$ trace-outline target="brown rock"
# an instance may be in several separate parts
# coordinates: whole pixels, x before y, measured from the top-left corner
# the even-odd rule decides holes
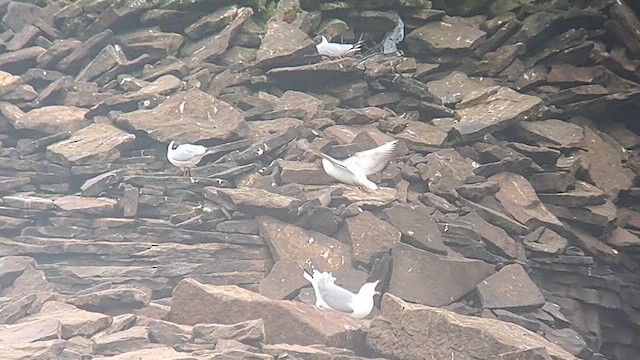
[[[447,76],[439,80],[432,81],[427,83],[430,92],[439,98],[443,103],[448,105],[460,102],[464,97],[472,92],[482,88],[482,86],[468,78],[468,76],[462,72],[458,71],[453,71]]]
[[[226,140],[239,136],[243,136],[249,131],[246,123],[240,112],[230,105],[200,90],[194,89],[171,97],[160,105],[152,109],[135,111],[119,116],[117,122],[135,130],[147,132],[150,136],[158,141],[167,143],[172,140],[194,143],[206,140]],[[178,126],[181,130],[181,134],[176,135],[174,129]]]
[[[256,66],[266,69],[283,66],[291,66],[300,65],[306,63],[304,57],[316,53],[315,45],[307,35],[298,28],[285,22],[277,21],[272,21],[267,24],[267,31],[262,40],[261,45],[256,58]]]
[[[232,340],[251,345],[258,345],[264,341],[265,337],[265,327],[262,319],[256,319],[229,325],[215,324],[197,324],[193,326],[192,334],[191,338],[194,343],[216,343],[221,340]]]
[[[395,136],[397,139],[404,140],[410,148],[413,147],[442,147],[447,136],[447,133],[432,125],[417,121],[410,121],[404,129],[404,130]]]
[[[273,257],[276,261],[285,259],[293,262],[297,261],[303,263],[308,259],[321,271],[335,272],[348,264],[351,257],[349,251],[348,245],[342,243],[334,239],[320,233],[306,230],[294,225],[283,222],[267,216],[259,216],[257,219],[261,235],[269,246]],[[298,268],[295,275],[302,277],[302,270]]]
[[[486,134],[498,130],[505,128],[515,122],[529,118],[536,112],[542,103],[540,98],[533,96],[521,94],[509,88],[499,86],[484,89],[470,93],[458,104],[455,113],[458,123],[454,125],[454,129],[463,140],[468,140],[479,139]]]
[[[453,356],[457,359],[490,359],[506,353],[538,348],[546,349],[546,356],[556,360],[575,360],[576,358],[558,346],[546,340],[541,336],[514,324],[496,320],[460,315],[450,311],[422,305],[408,303],[388,293],[383,296],[382,307],[382,316],[373,320],[367,332],[366,342],[383,357],[403,359],[419,359],[428,358],[449,359]],[[430,330],[438,327],[437,336]],[[479,333],[484,334],[481,340],[477,337]],[[405,336],[408,330],[414,336]],[[474,346],[467,346],[473,342]]]
[[[362,340],[359,328],[359,323],[346,314],[332,311],[320,311],[309,305],[285,301],[270,300],[258,294],[233,286],[213,286],[201,284],[191,279],[187,279],[180,282],[174,290],[173,297],[169,319],[180,324],[194,325],[199,323],[232,324],[261,318],[264,322],[265,328],[265,342],[269,344],[285,343],[305,345],[318,344],[353,349],[360,345]]]
[[[106,162],[110,162],[120,157],[120,147],[135,140],[135,135],[123,131],[111,125],[103,123],[94,123],[73,133],[70,138],[51,145],[47,146],[47,156],[51,161],[65,165],[78,165],[101,164]]]
[[[525,238],[523,242],[524,247],[529,250],[535,252],[557,255],[562,253],[566,250],[569,245],[568,240],[549,229],[545,228],[540,235],[538,239],[534,239],[535,241]]]
[[[504,172],[492,176],[488,179],[500,183],[500,190],[496,193],[496,197],[505,210],[521,223],[527,226],[544,225],[557,228],[563,228],[562,224],[555,215],[546,208],[540,201],[530,183],[522,176],[517,174]]]
[[[581,207],[572,207],[574,208],[552,205],[548,205],[547,208],[554,214],[560,218],[603,227],[609,227],[617,217],[617,209],[611,200],[607,200],[604,204],[598,205],[593,205]]]
[[[78,335],[83,336],[90,336],[108,327],[112,321],[111,317],[101,314],[81,310],[72,305],[56,301],[49,301],[44,304],[41,310],[38,314],[32,315],[22,319],[19,323],[24,323],[36,320],[45,320],[52,319],[60,321],[61,325],[61,336],[64,340]]]
[[[347,218],[345,222],[352,254],[352,261],[370,264],[373,258],[382,253],[387,253],[396,243],[400,242],[401,232],[389,223],[378,218],[368,211],[365,211],[353,217]]]
[[[324,108],[324,104],[322,100],[303,92],[289,90],[284,92],[277,102],[274,107],[274,111],[285,111],[295,109],[300,109],[304,111],[303,120],[308,121],[315,117],[318,112]]]
[[[0,71],[0,95],[4,95],[11,92],[19,86],[22,82],[21,76],[12,75],[11,73]]]
[[[598,188],[583,181],[576,181],[575,188],[566,192],[550,194],[537,194],[540,199],[543,203],[569,207],[576,207],[594,205],[600,205],[606,202],[606,194]]]
[[[496,273],[490,276],[480,283],[477,288],[483,308],[498,309],[496,308],[508,309],[513,308],[518,309],[538,307],[542,307],[545,302],[544,296],[529,277],[523,267],[518,264],[512,264],[506,266]]]
[[[303,278],[299,265],[305,261],[295,260],[287,258],[276,261],[266,277],[260,280],[258,291],[261,295],[274,300],[291,299],[298,290],[309,285],[309,282]]]
[[[405,43],[411,53],[423,54],[430,52],[439,52],[453,50],[466,50],[471,48],[473,43],[484,36],[485,32],[474,27],[458,24],[454,25],[440,21],[427,23],[427,24],[409,33],[405,38]]]
[[[568,122],[555,119],[550,119],[539,121],[528,121],[519,123],[516,127],[518,130],[518,135],[529,141],[533,142],[541,146],[558,149],[568,149],[581,146],[585,135],[584,128]]]
[[[96,55],[97,53],[111,42],[113,37],[113,32],[109,29],[108,29],[92,36],[77,47],[68,55],[59,61],[56,66],[58,70],[65,72],[69,72],[78,71],[75,69],[80,69],[85,62],[88,62],[91,57]]]
[[[512,259],[518,257],[519,249],[518,243],[509,236],[502,228],[492,225],[475,212],[472,212],[453,222],[457,225],[462,226],[467,225],[469,229],[480,236],[484,241],[490,243],[500,256],[505,256]]]
[[[18,73],[27,70],[27,68],[32,67],[36,65],[36,59],[47,50],[40,46],[31,46],[33,47],[24,48],[19,50],[7,52],[0,54],[0,70]]]
[[[194,356],[183,352],[179,352],[168,346],[162,346],[146,349],[141,349],[128,352],[112,356],[104,357],[104,359],[113,360],[155,360],[159,359],[168,360],[192,360]]]
[[[114,47],[113,45],[109,44],[101,50],[99,54],[80,71],[75,80],[78,81],[90,81],[117,66],[127,62],[126,56],[120,47]]]
[[[408,301],[434,306],[441,306],[450,304],[471,291],[483,280],[494,273],[493,267],[483,261],[437,255],[418,249],[403,243],[397,243],[392,250],[393,268],[388,292]]]
[[[105,313],[143,307],[149,305],[150,301],[149,294],[142,290],[134,288],[115,288],[87,293],[77,294],[70,298],[67,302],[84,310]]]
[[[27,343],[57,339],[62,338],[61,325],[60,321],[53,319],[43,319],[41,320],[35,320],[14,325],[10,327],[0,327],[0,337],[3,341],[16,344],[19,343]]]
[[[127,353],[144,348],[150,345],[151,343],[149,339],[149,329],[144,326],[135,326],[130,328],[113,334],[96,337],[94,339],[93,353],[100,355],[115,355]]]
[[[354,108],[346,110],[343,115],[338,118],[337,123],[347,125],[361,125],[373,123],[378,121],[384,119],[390,115],[387,111],[376,107],[370,107],[366,108]]]
[[[77,130],[85,126],[87,122],[84,116],[88,111],[87,109],[69,106],[57,106],[47,106],[34,109],[19,118],[13,117],[8,117],[9,120],[16,129],[30,129],[44,132],[50,134],[56,134],[61,132]]]
[[[534,174],[529,178],[530,183],[537,193],[554,193],[563,192],[574,185],[576,181],[575,177],[571,173],[562,171],[556,172],[549,172]]]
[[[420,177],[427,182],[430,190],[438,194],[447,193],[451,193],[455,194],[455,189],[464,184],[467,178],[475,176],[474,169],[476,167],[472,161],[462,156],[456,151],[452,149],[445,149],[426,155],[426,166],[420,168]]]
[[[297,161],[277,160],[281,170],[280,177],[283,184],[301,184],[305,185],[324,184],[330,184],[335,182],[335,179],[326,174],[324,170],[316,163],[302,162]]]
[[[226,188],[206,187],[202,189],[206,198],[214,201],[222,199],[228,201],[237,206],[243,212],[256,215],[267,214],[275,216],[279,218],[289,218],[297,213],[297,208],[303,203],[296,198],[277,194],[264,190],[256,188],[244,188],[236,189]]]
[[[442,241],[442,236],[435,222],[431,217],[431,211],[427,208],[423,206],[417,206],[406,204],[397,204],[389,208],[383,210],[383,218],[400,231],[414,245],[426,250],[436,253],[446,255],[449,251]]]
[[[579,150],[577,156],[582,160],[582,166],[587,172],[589,177],[597,187],[603,190],[609,198],[615,200],[621,190],[626,190],[633,185],[634,174],[628,169],[623,168],[622,163],[623,155],[620,145],[609,142],[604,139],[595,132],[585,127],[584,132],[584,138],[581,146],[585,150]]]
[[[81,213],[93,215],[113,215],[114,212],[117,205],[117,200],[108,198],[97,198],[74,196],[66,196],[57,198],[53,202],[55,207],[60,210],[70,212]]]
[[[607,241],[611,245],[617,247],[640,246],[640,238],[636,235],[627,230],[620,227],[616,227],[609,235]]]

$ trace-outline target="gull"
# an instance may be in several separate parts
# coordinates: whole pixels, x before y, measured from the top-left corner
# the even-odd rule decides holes
[[[373,296],[380,293],[375,289],[380,280],[364,284],[356,294],[335,284],[335,278],[331,273],[323,272],[313,269],[313,275],[309,274],[305,269],[302,276],[311,283],[316,297],[316,307],[323,309],[327,309],[347,313],[357,319],[362,319],[369,315],[373,309],[374,305],[374,301]]]
[[[361,42],[357,42],[356,44],[344,44],[328,42],[328,41],[324,35],[320,37],[315,39],[317,52],[321,55],[327,56],[332,58],[336,58],[346,56],[350,56],[355,54],[360,51]]]
[[[307,147],[304,142],[300,143],[304,150],[322,158],[322,167],[327,174],[332,177],[343,183],[356,186],[361,190],[369,192],[378,190],[379,186],[366,177],[380,171],[385,167],[394,151],[398,141],[394,140],[378,147],[356,153],[352,156],[343,160],[337,160],[330,156]]]
[[[182,177],[191,176],[191,169],[195,167],[201,161],[203,157],[213,153],[213,151],[209,151],[205,146],[186,143],[178,145],[175,141],[171,141],[168,146],[167,153],[167,158],[172,165],[179,167],[182,172]]]

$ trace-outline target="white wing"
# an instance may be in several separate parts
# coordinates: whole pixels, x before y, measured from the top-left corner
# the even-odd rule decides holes
[[[355,46],[351,44],[327,43],[321,43],[316,46],[319,54],[328,56],[333,57],[337,57],[345,55],[352,51],[356,51],[360,48],[355,48]]]
[[[352,313],[353,311],[352,302],[355,295],[349,291],[335,284],[329,279],[325,277],[318,279],[317,286],[321,297],[328,306],[335,310],[347,313]]]
[[[357,166],[365,171],[366,175],[370,175],[380,171],[384,168],[389,161],[394,151],[398,141],[394,140],[375,148],[359,152],[348,158],[342,161],[344,165],[348,167]]]
[[[207,148],[201,145],[183,144],[178,146],[175,150],[173,150],[171,154],[172,158],[178,161],[189,161],[194,159],[203,154],[207,151]]]

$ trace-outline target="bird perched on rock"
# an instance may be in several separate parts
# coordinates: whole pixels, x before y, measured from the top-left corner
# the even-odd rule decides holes
[[[319,36],[321,37],[316,37],[314,41],[316,45],[317,52],[321,55],[333,58],[345,57],[346,56],[351,56],[355,54],[360,51],[361,43],[360,41],[354,44],[344,44],[328,42],[328,41],[324,35]]]
[[[335,284],[335,278],[331,273],[323,272],[313,269],[313,275],[305,270],[302,276],[312,284],[316,298],[316,307],[348,313],[354,318],[361,319],[369,315],[373,309],[374,305],[374,301],[373,296],[380,293],[375,289],[380,280],[373,282],[364,284],[356,294]]]
[[[355,153],[352,157],[342,160],[335,159],[330,156],[312,149],[308,145],[306,140],[298,143],[302,149],[322,158],[322,166],[325,172],[330,176],[345,184],[354,185],[367,192],[379,190],[379,186],[366,177],[380,171],[386,166],[389,161],[398,142],[397,140],[392,141],[375,148]]]
[[[198,163],[206,156],[213,153],[204,146],[191,144],[187,143],[178,145],[175,141],[171,141],[168,146],[167,153],[167,158],[172,165],[179,167],[182,172],[182,177],[191,176],[191,169],[197,166]]]

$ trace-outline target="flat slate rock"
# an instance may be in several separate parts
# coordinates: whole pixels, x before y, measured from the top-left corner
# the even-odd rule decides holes
[[[397,243],[391,251],[393,260],[393,269],[389,285],[389,292],[407,301],[433,306],[442,306],[450,304],[471,291],[482,281],[494,273],[493,266],[479,260],[474,260],[461,257],[444,256],[433,254],[403,243]]]
[[[84,117],[88,110],[84,108],[70,106],[55,105],[40,107],[29,111],[25,115],[18,118],[8,117],[9,120],[16,129],[26,129],[35,130],[51,134],[56,134],[61,132],[78,130],[87,125],[87,121]]]
[[[176,94],[153,109],[133,111],[122,115],[117,119],[117,123],[137,131],[143,131],[156,140],[165,143],[172,141],[195,143],[206,140],[229,140],[233,138],[248,135],[249,129],[242,115],[235,107],[204,92],[196,89]],[[181,129],[177,134],[176,129]]]
[[[518,121],[524,120],[532,116],[542,104],[542,99],[529,95],[521,94],[507,87],[497,86],[498,87],[485,88],[468,94],[456,107],[455,115],[458,121],[454,126],[456,134],[464,140],[472,140],[479,139],[486,134],[503,129]]]
[[[383,210],[383,218],[389,223],[402,232],[403,235],[409,239],[417,246],[425,250],[440,254],[446,255],[448,251],[447,247],[443,244],[442,235],[434,220],[431,219],[431,213],[426,206],[418,206],[406,204],[398,204]]]
[[[558,360],[575,360],[575,357],[557,345],[530,331],[511,323],[490,319],[461,315],[448,310],[417,304],[411,304],[387,292],[383,297],[381,306],[382,314],[371,322],[366,339],[368,345],[384,358],[405,359],[426,359],[430,358],[449,359],[453,353],[456,359],[491,358],[499,359],[502,354],[515,353],[514,357],[506,357],[503,359],[525,359],[527,350],[542,349],[542,354],[538,353],[540,359],[552,358]],[[438,336],[417,335],[420,334],[433,334],[434,326],[438,328]],[[483,334],[483,341],[478,341],[478,334]],[[471,347],[465,346],[472,342],[477,345]],[[407,332],[415,335],[407,337]],[[525,351],[525,355],[517,353]]]
[[[537,308],[541,307],[546,303],[543,295],[539,289],[530,278],[522,266],[518,264],[512,264],[506,266],[496,273],[490,276],[480,283],[477,287],[483,309],[514,309]]]
[[[47,157],[52,161],[66,166],[75,165],[82,165],[101,164],[108,163],[120,158],[121,154],[120,150],[121,146],[129,143],[135,140],[135,136],[111,125],[103,123],[94,123],[73,133],[70,138],[53,144],[47,147]]]

